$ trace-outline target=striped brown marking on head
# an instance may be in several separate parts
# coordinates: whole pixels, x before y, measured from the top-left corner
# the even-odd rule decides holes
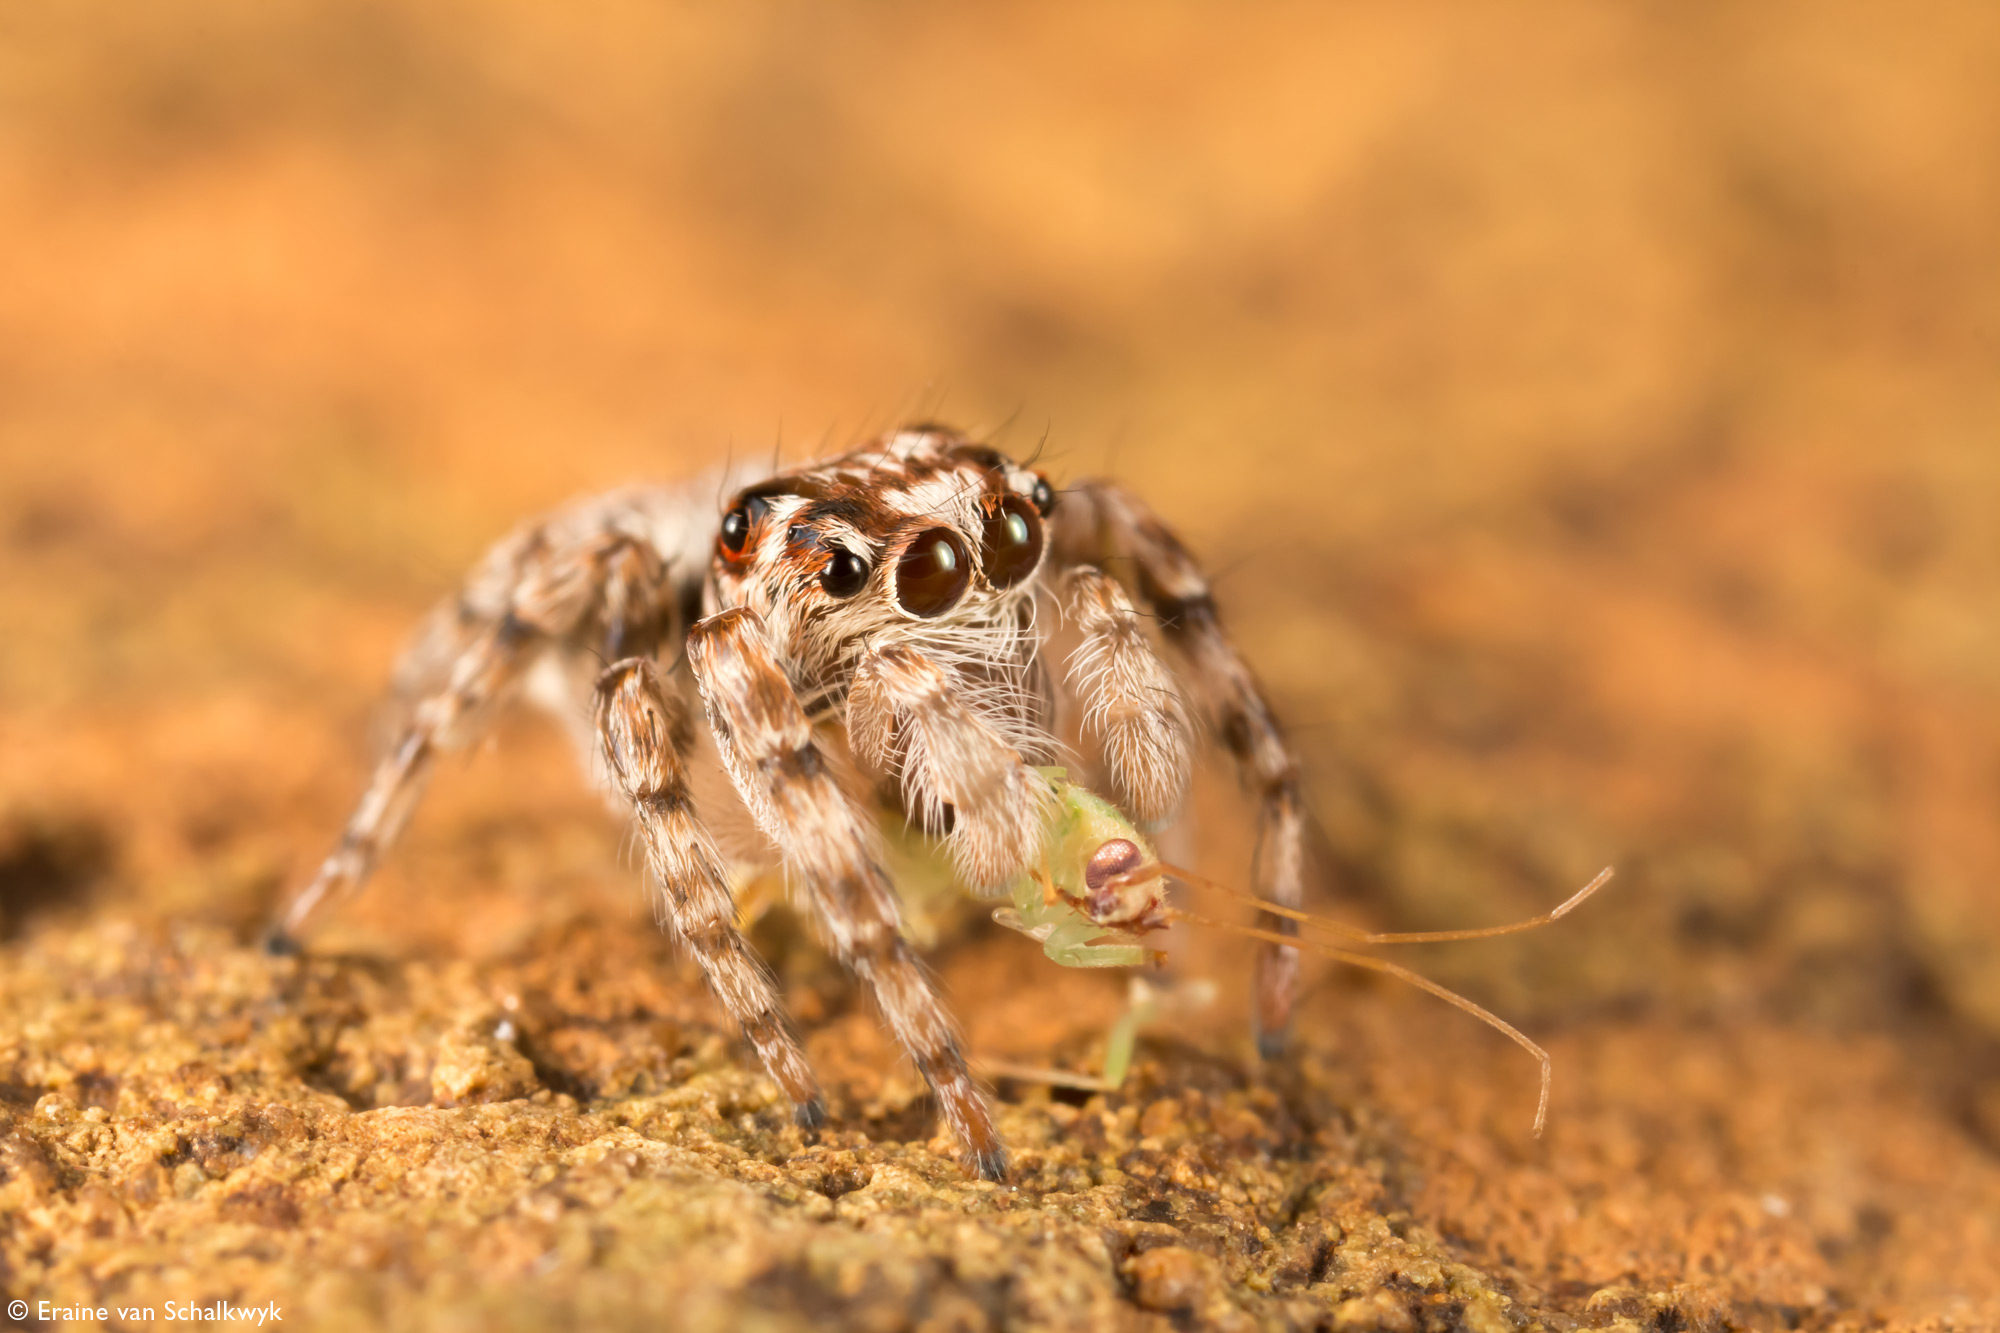
[[[855,662],[868,644],[918,642],[989,681],[1024,671],[1028,654],[1022,618],[1048,560],[1041,506],[1052,494],[1038,475],[1012,462],[1000,451],[944,429],[898,433],[841,456],[760,481],[733,496],[707,584],[710,609],[747,608],[759,615],[788,677],[817,713],[843,700]],[[933,593],[910,560],[927,552],[932,556]]]
[[[945,453],[945,457],[955,463],[970,464],[986,472],[1005,475],[1011,461],[996,449],[986,445],[969,443],[960,443],[951,446]]]
[[[864,531],[880,525],[891,511],[860,488],[829,489],[823,496],[814,498],[792,518],[793,523],[807,525],[830,521],[844,523]]]
[[[826,492],[826,479],[810,471],[778,476],[745,488],[738,496],[739,502],[755,499],[769,500],[779,497],[817,498]]]
[[[943,473],[956,470],[953,464],[933,452],[920,452],[871,467],[866,475],[880,484],[914,486],[933,480]]]

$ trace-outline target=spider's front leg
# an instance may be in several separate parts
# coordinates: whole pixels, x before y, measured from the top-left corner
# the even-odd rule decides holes
[[[615,664],[602,674],[596,688],[595,725],[609,773],[617,789],[631,801],[652,874],[662,895],[666,921],[692,951],[722,1003],[753,1044],[769,1072],[794,1103],[794,1120],[803,1127],[814,1128],[825,1122],[826,1106],[771,976],[735,925],[735,907],[714,841],[696,814],[683,759],[694,747],[686,706],[679,696],[665,688],[654,662],[636,657]]]
[[[1258,895],[1284,907],[1300,907],[1306,866],[1307,820],[1297,762],[1258,682],[1220,626],[1207,578],[1185,546],[1135,495],[1109,482],[1087,481],[1066,490],[1054,518],[1056,552],[1067,564],[1112,566],[1126,560],[1135,568],[1137,593],[1159,619],[1163,635],[1184,656],[1218,732],[1260,803],[1259,840],[1253,879]],[[1258,951],[1255,1009],[1258,1046],[1268,1058],[1282,1053],[1297,991],[1298,953],[1295,948],[1266,943]],[[1103,590],[1083,579],[1073,585],[1072,606],[1100,604],[1115,623],[1121,598],[1098,603]],[[1259,926],[1278,935],[1297,935],[1297,923],[1265,913]]]
[[[739,791],[797,871],[835,953],[870,987],[892,1032],[932,1087],[946,1120],[970,1151],[982,1177],[1003,1180],[1006,1157],[985,1102],[970,1076],[952,1021],[920,963],[900,933],[897,903],[891,883],[874,856],[863,815],[839,787],[755,612],[736,608],[701,622],[690,634],[686,651],[723,756]]]
[[[1066,616],[1076,627],[1081,641],[1069,660],[1067,676],[1073,695],[1084,702],[1083,731],[1096,741],[1122,805],[1142,824],[1161,825],[1171,820],[1185,797],[1191,774],[1190,725],[1178,687],[1150,644],[1136,612],[1118,583],[1094,567],[1072,568],[1060,586]]]

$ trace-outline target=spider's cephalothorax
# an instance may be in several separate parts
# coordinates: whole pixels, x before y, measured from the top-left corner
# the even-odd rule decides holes
[[[1033,768],[1056,746],[1047,724],[1058,696],[1074,702],[1119,803],[1145,824],[1170,820],[1188,786],[1190,727],[1181,692],[1132,601],[1144,603],[1262,805],[1258,891],[1280,905],[1297,905],[1303,872],[1304,820],[1293,759],[1254,680],[1220,629],[1204,577],[1179,541],[1124,489],[1086,481],[1057,494],[1042,475],[942,428],[914,427],[861,450],[722,494],[713,486],[627,489],[572,506],[505,539],[426,625],[396,673],[399,729],[334,851],[283,913],[272,939],[287,945],[328,892],[360,884],[407,816],[437,753],[473,739],[498,702],[533,675],[539,697],[592,719],[589,735],[614,795],[638,821],[668,927],[685,941],[807,1126],[824,1119],[824,1104],[770,976],[737,929],[723,861],[692,803],[686,766],[695,741],[686,691],[693,686],[736,791],[779,851],[837,955],[865,982],[983,1175],[1004,1174],[1004,1153],[932,983],[899,934],[896,896],[873,848],[864,798],[841,783],[825,745],[841,725],[860,764],[897,783],[908,816],[943,835],[966,882],[997,890],[1042,859],[1051,787]],[[1256,1023],[1267,1053],[1281,1045],[1295,990],[1296,952],[1272,943],[1259,956]],[[1037,653],[1058,618],[1079,640],[1055,681]]]
[[[1055,495],[1047,480],[992,451],[940,432],[908,431],[877,448],[750,486],[732,499],[716,539],[706,610],[754,612],[808,718],[842,713],[861,756],[901,773],[911,813],[933,832],[948,832],[961,871],[972,884],[1003,885],[1035,854],[1043,792],[1019,762],[1047,759],[1046,702],[1036,667],[1035,612]],[[963,712],[983,726],[966,731],[933,724],[939,707]],[[974,799],[961,821],[958,789]],[[921,712],[909,725],[898,725],[898,713]],[[1162,775],[1168,783],[1185,782],[1184,771]]]
[[[988,639],[1012,645],[1047,554],[1045,525],[1056,498],[1047,480],[988,449],[925,433],[904,433],[882,448],[772,479],[741,491],[722,520],[714,549],[712,611],[745,607],[757,613],[803,687],[829,687],[850,670],[867,643],[927,642],[951,656],[969,657]]]

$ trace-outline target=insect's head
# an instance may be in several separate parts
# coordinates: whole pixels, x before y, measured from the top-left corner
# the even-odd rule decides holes
[[[915,426],[871,448],[753,485],[732,497],[719,524],[712,567],[719,605],[752,607],[797,656],[810,656],[808,639],[842,641],[900,626],[919,630],[928,622],[988,619],[1027,590],[1044,564],[1048,542],[1045,522],[1056,501],[1048,480],[988,447],[971,443],[941,428]]]
[[[1060,893],[1091,922],[1112,930],[1142,933],[1165,925],[1166,880],[1149,840],[1115,806],[1084,787],[1070,782],[1061,769],[1043,769],[1056,796],[1050,843],[1052,880]]]
[[[1160,928],[1166,924],[1165,910],[1166,882],[1159,863],[1136,842],[1128,838],[1110,838],[1100,844],[1084,864],[1084,911],[1091,921],[1104,927],[1137,933]]]

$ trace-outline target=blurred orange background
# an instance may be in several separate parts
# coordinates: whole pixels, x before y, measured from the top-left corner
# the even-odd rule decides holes
[[[802,457],[915,417],[948,419],[1069,475],[1110,472],[1142,491],[1218,571],[1225,616],[1298,732],[1331,854],[1322,903],[1417,927],[1534,912],[1615,861],[1617,891],[1556,933],[1425,962],[1431,973],[1532,1022],[1648,1015],[1697,1026],[1762,1024],[1880,1042],[1989,1175],[2000,1128],[2000,184],[2000,8],[1843,3],[994,7],[206,1],[145,7],[81,1],[13,9],[0,24],[0,800],[16,864],[68,863],[101,908],[249,924],[319,856],[361,779],[369,707],[413,618],[511,524],[574,494],[639,478],[678,479],[730,455]],[[442,783],[391,883],[479,850],[512,888],[479,913],[503,949],[570,879],[638,900],[605,821],[554,745],[525,738],[533,763],[477,763]],[[405,939],[461,944],[463,904],[403,903]],[[1210,783],[1205,828],[1241,820],[1225,780]]]

